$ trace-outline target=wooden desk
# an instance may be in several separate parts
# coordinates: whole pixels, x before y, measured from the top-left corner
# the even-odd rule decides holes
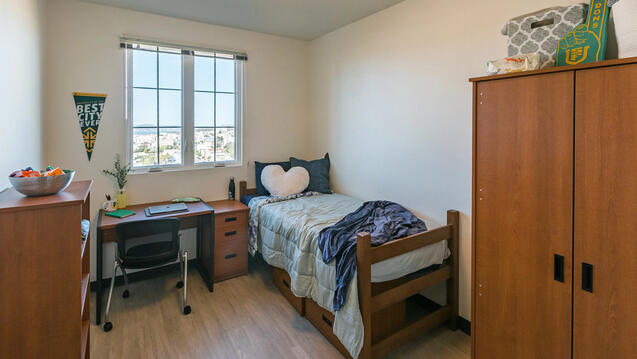
[[[209,290],[213,292],[214,272],[214,209],[205,202],[187,203],[188,211],[172,213],[157,216],[147,217],[144,210],[149,206],[169,203],[167,202],[159,202],[127,206],[126,210],[135,211],[135,215],[120,219],[105,215],[105,211],[100,210],[97,227],[96,270],[96,300],[95,313],[96,324],[99,325],[101,321],[103,282],[103,242],[117,242],[117,237],[115,231],[115,226],[120,223],[163,218],[179,218],[181,222],[181,229],[192,228],[197,228],[197,256],[198,270]]]

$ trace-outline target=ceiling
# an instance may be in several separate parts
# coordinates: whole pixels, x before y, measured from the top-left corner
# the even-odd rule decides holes
[[[404,0],[82,0],[85,1],[174,17],[277,35],[304,40],[311,40],[400,2]]]

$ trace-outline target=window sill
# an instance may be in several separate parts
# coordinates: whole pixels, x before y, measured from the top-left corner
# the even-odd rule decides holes
[[[184,172],[204,170],[219,169],[226,168],[241,167],[243,164],[240,162],[233,162],[217,165],[209,165],[211,164],[188,166],[178,166],[170,167],[170,166],[155,168],[139,168],[131,170],[130,175],[134,175],[155,174],[171,172]]]

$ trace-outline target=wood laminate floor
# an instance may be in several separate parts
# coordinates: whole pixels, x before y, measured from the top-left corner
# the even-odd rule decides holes
[[[181,291],[174,288],[179,276],[177,272],[160,277],[130,284],[130,298],[122,299],[123,286],[115,287],[110,318],[114,328],[106,334],[101,326],[91,325],[91,358],[108,358],[343,358],[340,354],[308,321],[299,315],[272,284],[270,268],[261,260],[250,260],[250,271],[248,275],[217,283],[213,294],[208,291],[195,268],[191,270],[188,277],[189,297],[192,313],[186,317],[180,313]],[[458,330],[454,332],[442,327],[426,333],[389,354],[386,358],[414,358],[465,359],[470,357],[470,337]],[[91,300],[94,306],[95,298],[93,292]]]

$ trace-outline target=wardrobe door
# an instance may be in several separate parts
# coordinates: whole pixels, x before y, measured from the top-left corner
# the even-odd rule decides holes
[[[510,358],[571,358],[572,245],[573,175],[573,116],[574,74],[569,72],[507,79],[478,83],[476,88],[475,167],[475,224],[474,259],[475,281],[474,285],[475,321],[474,357],[479,359]]]
[[[577,72],[575,138],[575,159],[574,278],[574,309],[573,344],[574,358],[637,358],[637,136],[637,64],[589,70]]]

